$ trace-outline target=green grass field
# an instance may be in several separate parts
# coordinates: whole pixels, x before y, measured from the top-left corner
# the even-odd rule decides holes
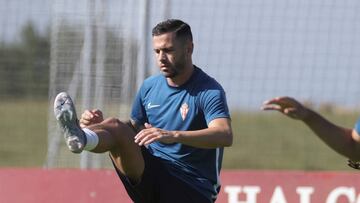
[[[47,121],[48,101],[43,101],[39,102],[35,101],[25,101],[16,101],[0,102],[0,112],[1,116],[0,120],[0,166],[15,166],[28,167],[41,166],[45,160],[47,145]]]
[[[237,114],[233,114],[233,125],[235,137],[233,146],[227,149],[224,164],[224,168],[265,169],[317,170],[352,170],[346,165],[347,159],[336,153],[327,146],[317,137],[302,122],[293,120],[286,117],[277,112],[266,112],[260,111],[255,113]],[[346,113],[336,114],[324,113],[323,115],[329,120],[341,125],[352,128],[357,118],[357,113]]]
[[[226,148],[223,166],[229,169],[279,169],[302,170],[352,170],[346,164],[346,159],[333,151],[317,138],[303,123],[289,119],[275,112],[263,112],[259,111],[250,113],[232,112],[233,119],[232,123],[234,132],[234,145],[230,148]],[[0,167],[42,167],[46,158],[47,144],[48,101],[10,101],[6,102],[2,101],[0,104],[1,121],[0,122]],[[337,123],[351,128],[357,119],[358,113],[343,113],[336,114],[332,113],[324,114],[326,118]]]

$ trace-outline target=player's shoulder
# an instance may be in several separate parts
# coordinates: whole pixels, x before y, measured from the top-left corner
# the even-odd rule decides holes
[[[196,73],[196,77],[195,81],[197,81],[197,83],[201,89],[216,90],[218,90],[223,91],[223,87],[221,85],[216,79],[205,72],[201,69],[195,66]]]
[[[158,73],[159,74],[152,75],[148,77],[144,80],[144,83],[150,83],[155,82],[162,78],[162,75]]]
[[[157,84],[161,82],[162,82],[163,78],[164,77],[160,74],[158,74],[150,76],[144,80],[143,85],[142,83],[143,88],[147,89],[155,86],[155,84]]]

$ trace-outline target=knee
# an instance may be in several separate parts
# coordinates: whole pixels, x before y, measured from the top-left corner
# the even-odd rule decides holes
[[[117,135],[129,132],[130,129],[128,125],[125,123],[121,121],[117,118],[111,117],[112,118],[108,118],[102,122],[106,127],[107,125],[108,132],[109,130],[111,134],[115,134]]]
[[[121,129],[125,127],[125,123],[124,123],[117,118],[113,117],[112,117],[105,119],[102,123],[105,125],[110,127],[114,129]]]

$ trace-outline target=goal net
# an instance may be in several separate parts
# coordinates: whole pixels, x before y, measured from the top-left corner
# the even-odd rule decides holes
[[[151,28],[158,22],[167,18],[180,18],[191,25],[194,36],[194,63],[218,80],[226,90],[228,102],[232,112],[245,112],[240,119],[242,128],[239,136],[253,133],[254,128],[246,129],[246,119],[256,114],[263,101],[272,97],[286,95],[295,97],[314,106],[353,112],[358,109],[360,98],[358,80],[360,76],[360,3],[356,0],[339,1],[335,0],[295,0],[291,1],[277,0],[201,0],[197,1],[187,0],[176,1],[172,0],[123,0],[119,1],[103,0],[85,1],[53,0],[51,15],[51,53],[49,97],[50,95],[48,129],[49,141],[47,163],[47,167],[61,167],[78,166],[86,168],[91,167],[104,167],[108,162],[108,155],[94,155],[86,153],[80,156],[71,155],[65,148],[62,137],[58,132],[53,116],[52,103],[56,94],[66,90],[74,99],[79,114],[86,109],[98,108],[103,110],[105,116],[128,117],[132,99],[143,79],[157,71],[152,55],[151,40]],[[261,128],[247,147],[239,144],[243,150],[239,156],[246,157],[246,151],[251,151],[252,145],[265,144]],[[275,149],[264,145],[264,151],[281,157],[286,153],[287,143],[279,140],[280,146]],[[263,123],[256,123],[253,127],[264,126]],[[306,141],[301,144],[306,148]],[[252,154],[248,156],[262,156]]]

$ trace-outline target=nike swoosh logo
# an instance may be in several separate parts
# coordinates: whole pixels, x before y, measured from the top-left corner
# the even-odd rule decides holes
[[[153,105],[150,103],[152,102],[148,103],[147,108],[150,109],[158,107],[160,107],[160,105]]]

